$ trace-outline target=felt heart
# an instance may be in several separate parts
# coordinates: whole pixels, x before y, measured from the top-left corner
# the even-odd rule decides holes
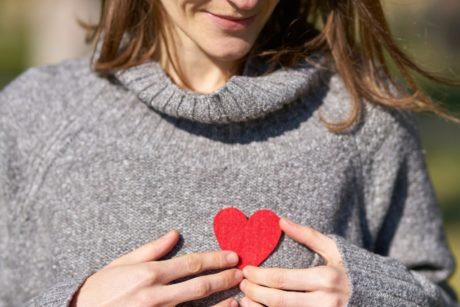
[[[214,230],[218,243],[223,250],[231,250],[237,253],[241,259],[237,267],[241,269],[248,265],[257,266],[269,257],[276,247],[281,236],[281,230],[279,226],[279,217],[272,211],[265,209],[256,211],[249,219],[238,208],[225,208],[218,213],[214,219]]]

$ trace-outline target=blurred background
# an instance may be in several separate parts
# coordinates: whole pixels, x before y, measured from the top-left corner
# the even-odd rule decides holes
[[[80,56],[88,52],[89,47],[84,44],[84,33],[77,23],[77,18],[87,21],[97,22],[99,5],[97,0],[0,0],[0,89],[28,67],[58,62],[64,59]],[[424,67],[460,82],[460,0],[382,0],[395,38],[400,45]],[[419,115],[419,124],[430,174],[443,209],[446,228],[450,245],[456,256],[459,268],[451,279],[451,283],[460,295],[460,126],[449,123],[428,115]],[[460,115],[460,89],[449,88],[421,80],[419,81],[431,96],[440,101],[455,114]]]

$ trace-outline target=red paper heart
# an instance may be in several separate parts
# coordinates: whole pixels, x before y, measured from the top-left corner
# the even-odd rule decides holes
[[[281,230],[279,226],[279,217],[272,211],[265,209],[256,211],[249,219],[237,208],[227,208],[220,211],[214,218],[214,230],[218,243],[223,250],[231,250],[236,252],[241,257],[237,267],[241,269],[248,265],[257,266],[267,259],[277,245],[281,236]]]

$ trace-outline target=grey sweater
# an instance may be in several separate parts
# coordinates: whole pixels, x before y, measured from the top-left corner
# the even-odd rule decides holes
[[[454,260],[446,242],[440,210],[428,176],[413,116],[409,113],[385,109],[366,103],[360,123],[347,133],[333,134],[325,128],[320,119],[335,120],[343,118],[349,110],[350,99],[339,77],[306,64],[260,76],[261,66],[249,60],[243,75],[233,77],[224,87],[212,94],[202,95],[177,88],[156,63],[143,64],[109,78],[101,78],[89,70],[88,56],[54,65],[29,69],[4,89],[0,95],[0,306],[66,306],[84,279],[112,260],[161,235],[174,227],[182,232],[182,241],[170,256],[219,249],[212,227],[214,215],[224,207],[238,207],[248,216],[262,208],[268,208],[301,224],[311,226],[333,238],[337,243],[350,279],[352,295],[348,306],[455,306],[455,295],[446,282],[454,269]],[[284,236],[275,252],[261,265],[265,267],[305,268],[323,264],[318,254]],[[237,288],[186,305],[209,305],[230,296],[242,297]]]

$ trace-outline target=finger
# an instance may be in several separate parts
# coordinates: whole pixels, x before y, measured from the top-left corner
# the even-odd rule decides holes
[[[282,302],[283,305],[272,305],[274,306],[299,306],[306,307],[329,306],[345,306],[347,303],[347,301],[333,294],[321,291],[313,291],[315,292],[302,293],[301,301],[296,301],[291,305],[291,302]],[[248,297],[244,297],[240,302],[242,307],[260,307],[265,306],[252,300]],[[272,306],[271,304],[266,306]]]
[[[177,304],[207,297],[214,293],[226,290],[236,286],[240,283],[243,277],[242,272],[237,269],[230,269],[217,273],[198,277],[179,283],[162,287],[161,296],[168,302]]]
[[[109,263],[106,267],[110,267],[114,266],[135,264],[144,262],[156,260],[162,257],[172,250],[172,248],[176,245],[179,238],[179,234],[176,230],[172,230],[158,239],[143,245],[129,253],[122,256]]]
[[[345,297],[338,295],[334,293],[322,291],[315,291],[313,292],[308,292],[303,295],[303,301],[302,306],[305,307],[330,306],[347,306],[348,301]]]
[[[319,266],[306,269],[292,269],[270,268],[262,268],[251,266],[246,266],[243,270],[244,277],[253,283],[264,286],[277,289],[296,291],[305,291],[328,290],[336,289],[337,287],[341,286],[341,274],[344,273],[337,268],[326,266]]]
[[[295,223],[283,217],[280,221],[280,228],[290,237],[294,240],[305,245],[313,251],[317,253],[325,259],[328,263],[332,261],[335,262],[339,260],[340,256],[338,253],[337,248],[334,241],[325,235],[321,233],[310,227],[303,226]],[[339,257],[338,259],[335,258]]]
[[[233,298],[229,298],[215,305],[212,306],[214,307],[238,307],[238,303]]]
[[[294,292],[289,292],[277,289],[269,288],[258,285],[253,283],[246,279],[244,279],[240,284],[240,288],[243,293],[250,299],[255,302],[268,306],[298,306],[300,302],[304,302],[304,297],[302,296],[306,293]]]
[[[188,254],[170,259],[151,263],[153,269],[157,272],[159,280],[164,283],[168,283],[174,280],[191,275],[195,275],[208,270],[221,269],[228,268],[234,266],[238,263],[239,259],[238,255],[232,251],[215,251],[217,252],[212,252]]]
[[[262,307],[264,306],[260,304],[253,301],[247,297],[243,297],[240,302],[241,306],[244,307]]]

